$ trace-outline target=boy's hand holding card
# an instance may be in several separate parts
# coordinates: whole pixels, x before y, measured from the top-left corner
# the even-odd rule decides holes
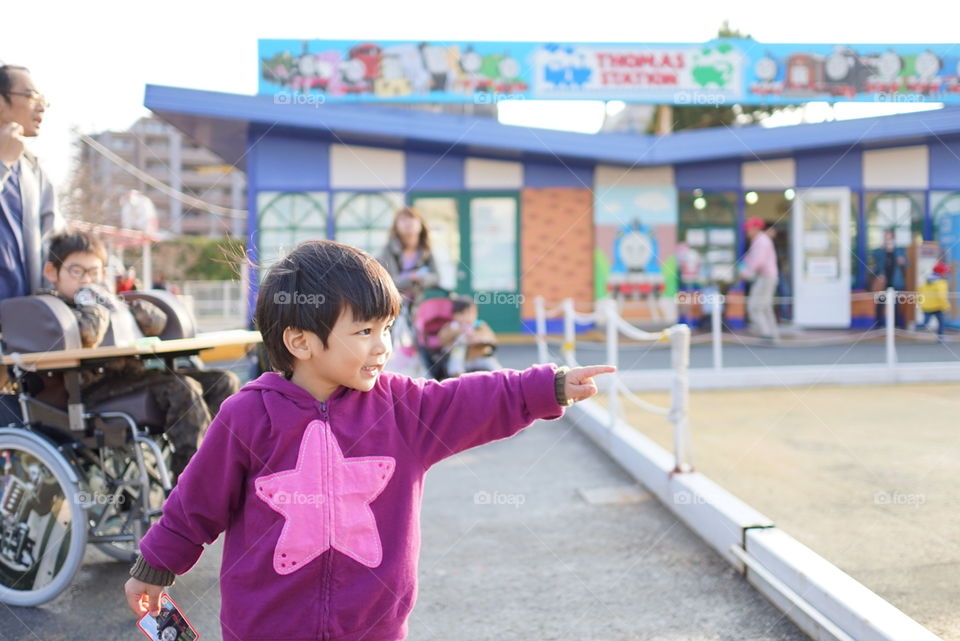
[[[196,641],[200,636],[183,614],[179,607],[168,594],[164,593],[160,596],[157,616],[148,611],[136,624],[146,636],[153,641]]]

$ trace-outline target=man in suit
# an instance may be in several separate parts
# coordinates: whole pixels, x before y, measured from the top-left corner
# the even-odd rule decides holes
[[[53,186],[33,155],[26,150],[25,138],[38,136],[47,104],[42,94],[37,90],[27,68],[4,64],[0,69],[0,211],[0,299],[27,295],[43,286],[42,273],[45,251],[44,239],[64,228],[64,221],[57,208]]]
[[[24,138],[38,136],[47,102],[35,86],[27,68],[10,65],[0,65],[0,299],[29,295],[43,286],[43,268],[46,252],[45,239],[66,227],[56,204],[54,189],[35,157],[26,150]],[[6,387],[6,370],[0,367],[0,426],[19,420],[17,400]]]

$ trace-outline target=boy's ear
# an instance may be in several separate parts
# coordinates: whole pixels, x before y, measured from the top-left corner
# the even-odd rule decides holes
[[[294,358],[303,359],[309,359],[311,356],[311,349],[305,333],[303,330],[290,327],[286,327],[283,333],[283,342],[288,351]]]
[[[43,275],[47,281],[56,284],[58,275],[58,271],[52,262],[48,261],[44,264],[43,271]]]

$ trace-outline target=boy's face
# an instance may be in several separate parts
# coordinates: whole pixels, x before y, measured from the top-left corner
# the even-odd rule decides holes
[[[62,296],[72,300],[81,287],[100,282],[103,278],[103,262],[97,254],[82,252],[76,252],[69,255],[64,261],[59,270],[54,267],[53,263],[47,262],[44,267],[44,276]]]
[[[293,380],[313,392],[319,392],[324,400],[341,385],[361,391],[371,391],[392,352],[391,330],[393,319],[383,319],[360,322],[354,320],[352,311],[348,309],[341,315],[332,329],[327,341],[328,347],[324,348],[318,336],[311,332],[303,332],[303,338],[309,351],[298,352],[301,346],[294,344],[296,351],[290,350],[295,357]]]

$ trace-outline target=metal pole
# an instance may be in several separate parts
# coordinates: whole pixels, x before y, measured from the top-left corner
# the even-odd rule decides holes
[[[142,244],[142,261],[143,265],[142,280],[143,289],[148,290],[153,289],[152,264],[152,241]]]
[[[676,325],[670,331],[672,365],[674,370],[674,378],[671,399],[671,408],[670,419],[674,423],[675,473],[681,473],[694,471],[691,461],[691,450],[689,437],[688,414],[690,331],[688,325]]]
[[[607,364],[618,366],[618,329],[619,318],[616,300],[612,297],[605,300]],[[608,404],[610,419],[610,429],[613,430],[620,412],[618,389],[621,383],[617,373],[611,375]]]
[[[722,327],[721,323],[722,305],[724,301],[724,297],[718,293],[716,294],[711,294],[713,301],[711,316],[711,330],[713,357],[713,366],[715,370],[719,370],[723,368],[722,352]]]
[[[888,287],[885,292],[886,297],[885,301],[886,337],[886,363],[888,367],[892,368],[896,366],[897,360],[895,345],[895,291],[892,287]]]
[[[565,362],[569,362],[569,357],[575,357],[575,313],[574,302],[572,298],[567,298],[563,300],[564,324],[564,340],[562,348]]]
[[[545,363],[549,361],[549,355],[546,340],[546,321],[544,300],[542,296],[536,296],[534,300],[535,308],[535,320],[536,340],[538,352],[538,363]]]

